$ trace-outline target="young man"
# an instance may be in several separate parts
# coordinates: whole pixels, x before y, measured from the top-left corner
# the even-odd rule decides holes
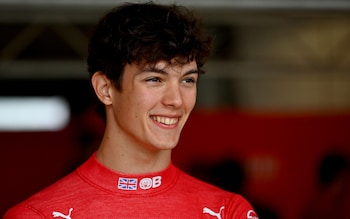
[[[249,203],[239,195],[227,192],[195,179],[176,168],[171,161],[171,150],[177,145],[181,131],[195,105],[196,97],[196,84],[202,67],[210,52],[211,40],[201,31],[198,20],[186,8],[175,6],[167,6],[150,3],[143,4],[125,4],[108,13],[99,23],[90,41],[88,63],[92,86],[103,107],[102,114],[106,123],[105,133],[99,148],[90,159],[75,171],[58,182],[16,206],[7,212],[4,219],[23,218],[65,218],[69,219],[88,218],[207,218],[254,219],[258,218]]]

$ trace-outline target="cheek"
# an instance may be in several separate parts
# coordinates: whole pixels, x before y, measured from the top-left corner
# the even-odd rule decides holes
[[[196,103],[196,90],[190,93],[187,93],[186,97],[185,98],[186,105],[189,110],[191,111],[194,107]]]
[[[157,102],[157,95],[145,92],[146,93],[139,93],[136,95],[135,95],[128,97],[129,104],[130,110],[136,111],[135,114],[140,113],[142,112],[140,111],[150,110],[148,109],[152,107],[153,104]]]

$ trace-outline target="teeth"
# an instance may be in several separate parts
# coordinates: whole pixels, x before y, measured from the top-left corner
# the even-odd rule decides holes
[[[178,119],[179,118],[160,117],[162,116],[155,116],[151,117],[154,118],[152,119],[160,123],[168,125],[172,125],[176,123],[177,123]]]

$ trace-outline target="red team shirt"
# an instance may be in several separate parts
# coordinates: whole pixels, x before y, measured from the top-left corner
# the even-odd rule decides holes
[[[250,204],[240,195],[225,191],[194,178],[181,171],[172,164],[164,171],[148,174],[139,175],[121,174],[107,168],[97,161],[96,156],[94,155],[75,171],[54,184],[12,208],[5,214],[4,219],[59,218],[69,219],[122,218],[128,219],[137,218],[179,218],[238,219],[258,219]]]

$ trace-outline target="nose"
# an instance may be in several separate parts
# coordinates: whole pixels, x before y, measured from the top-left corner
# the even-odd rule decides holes
[[[179,84],[177,83],[172,83],[167,86],[163,94],[163,98],[162,101],[165,106],[175,108],[182,106],[183,102],[183,97],[181,88]]]

